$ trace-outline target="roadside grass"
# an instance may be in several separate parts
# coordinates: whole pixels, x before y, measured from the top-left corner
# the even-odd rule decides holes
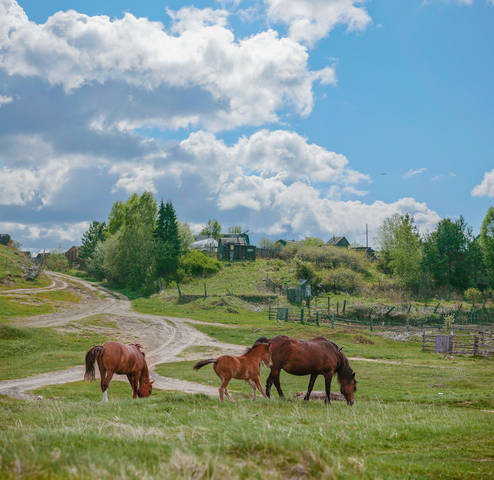
[[[25,317],[50,313],[54,311],[54,307],[49,304],[40,302],[34,303],[32,298],[26,299],[15,298],[15,297],[0,296],[0,323],[8,321],[15,317]]]
[[[70,326],[85,327],[98,327],[112,329],[118,329],[118,325],[113,319],[114,315],[108,314],[98,314],[90,316],[78,320],[69,324]]]
[[[203,396],[155,391],[150,399],[131,400],[129,386],[121,382],[111,382],[110,403],[99,403],[101,394],[97,383],[77,383],[39,389],[36,393],[57,399],[28,402],[0,398],[0,447],[1,451],[0,474],[3,478],[115,478],[274,479],[297,478],[346,479],[438,479],[457,479],[492,478],[494,424],[492,414],[471,409],[439,405],[363,400],[350,407],[335,401],[329,408],[321,402],[283,401],[240,401],[233,405]]]
[[[217,322],[235,325],[250,324],[270,324],[263,306],[255,306],[252,308],[258,308],[263,310],[257,311],[247,308],[251,306],[237,297],[213,297],[201,298],[185,303],[179,303],[174,299],[168,301],[164,301],[158,297],[154,296],[147,298],[143,297],[132,300],[132,305],[133,309],[139,312],[160,315],[165,315],[183,318],[192,318],[198,320],[209,322]]]
[[[63,369],[72,366],[83,364],[85,352],[92,346],[103,341],[102,337],[92,332],[85,330],[67,333],[61,333],[51,328],[18,328],[6,325],[0,325],[0,380],[18,378],[40,373]]]

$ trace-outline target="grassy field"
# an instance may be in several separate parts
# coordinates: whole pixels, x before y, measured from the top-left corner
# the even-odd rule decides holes
[[[4,380],[23,377],[34,374],[63,369],[72,366],[82,364],[85,352],[92,346],[103,341],[102,337],[88,330],[80,329],[67,333],[63,333],[51,328],[18,328],[6,325],[0,325],[0,380]]]
[[[130,399],[130,387],[122,382],[112,382],[109,404],[97,402],[100,396],[98,384],[78,383],[46,388],[36,391],[47,399],[32,403],[1,399],[2,427],[0,434],[2,478],[179,478],[202,479],[266,478],[381,479],[453,478],[460,479],[493,478],[494,425],[491,413],[435,403],[419,404],[408,401],[359,400],[353,408],[336,402],[328,408],[322,402],[280,401],[240,401],[233,405],[201,396],[156,392],[148,399],[134,401]]]
[[[224,342],[249,346],[257,337],[284,334],[301,338],[311,338],[322,335],[343,346],[357,377],[356,404],[352,407],[335,400],[329,408],[321,401],[304,402],[292,399],[293,394],[307,389],[308,377],[296,377],[282,373],[281,383],[288,400],[280,400],[273,385],[271,400],[250,401],[251,389],[245,382],[232,380],[230,388],[237,402],[220,404],[217,398],[155,390],[149,399],[132,400],[130,385],[115,380],[109,388],[109,404],[102,404],[99,383],[79,382],[42,388],[34,392],[43,399],[29,402],[0,397],[0,478],[94,478],[286,479],[320,478],[325,479],[494,479],[494,363],[492,359],[444,356],[421,352],[419,340],[395,341],[362,328],[339,325],[333,330],[328,324],[319,326],[267,321],[266,313],[254,311],[255,303],[227,295],[225,303],[216,303],[223,298],[209,298],[178,305],[158,297],[133,299],[133,307],[141,311],[224,323],[231,327],[203,324],[194,327]],[[82,363],[84,353],[90,346],[103,340],[91,331],[94,326],[115,330],[116,324],[109,316],[96,315],[71,324],[66,332],[49,329],[26,329],[0,325],[0,379],[16,378],[25,374],[44,372]],[[156,366],[160,375],[193,381],[217,387],[220,383],[210,365],[198,371],[191,369],[194,362],[185,360]],[[187,353],[204,354],[204,358],[222,354],[197,345],[189,349]],[[260,380],[265,383],[268,371],[263,366]],[[319,377],[314,389],[323,390],[323,380]],[[333,391],[340,391],[336,377],[333,382]]]

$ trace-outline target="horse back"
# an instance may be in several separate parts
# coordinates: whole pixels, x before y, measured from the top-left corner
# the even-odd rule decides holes
[[[306,375],[312,373],[330,371],[334,372],[337,366],[338,362],[337,350],[334,344],[323,337],[318,337],[311,340],[300,340],[283,336],[280,336],[270,340],[272,344],[272,351],[273,367],[283,369],[289,373],[297,375]]]
[[[103,363],[106,369],[111,369],[118,373],[124,374],[136,372],[142,370],[144,367],[145,361],[143,353],[134,345],[129,345],[118,342],[105,342],[103,345],[104,349],[103,356]]]

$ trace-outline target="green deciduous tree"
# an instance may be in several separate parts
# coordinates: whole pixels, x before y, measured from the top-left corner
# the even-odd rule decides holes
[[[194,241],[194,237],[190,228],[189,224],[186,222],[182,222],[178,221],[177,226],[178,224],[178,233],[180,244],[180,250],[181,254],[185,254],[190,251],[192,245]]]
[[[215,238],[217,241],[220,237],[221,233],[221,226],[217,219],[209,219],[206,226],[202,229],[201,234],[202,235],[206,235]]]
[[[393,274],[404,286],[417,290],[421,279],[421,272],[422,250],[420,237],[413,217],[407,214],[403,215],[395,214],[385,220],[379,231],[379,240],[381,248],[380,257],[380,268],[384,271]]]
[[[425,270],[429,272],[435,284],[439,286],[444,286],[462,289],[468,288],[471,283],[470,272],[471,274],[470,254],[469,256],[472,240],[471,230],[466,224],[462,216],[457,220],[453,221],[448,218],[441,220],[438,224],[436,230],[427,236],[424,242],[424,250],[423,263]]]
[[[484,261],[489,283],[492,288],[494,288],[494,207],[491,206],[488,210],[481,227],[480,236],[480,245],[482,250]]]

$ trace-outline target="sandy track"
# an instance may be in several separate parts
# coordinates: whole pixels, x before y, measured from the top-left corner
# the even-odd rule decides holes
[[[84,280],[57,273],[50,272],[49,275],[56,285],[50,290],[67,288],[67,281],[78,283],[97,294],[69,311],[29,318],[22,322],[24,326],[37,327],[60,327],[95,314],[103,314],[110,315],[125,336],[134,338],[144,346],[148,363],[152,369],[156,364],[185,360],[179,356],[187,347],[199,346],[216,347],[226,354],[239,354],[244,348],[237,345],[226,344],[213,339],[192,327],[189,323],[204,323],[192,320],[138,313],[132,310],[130,301],[122,295],[111,293]],[[4,381],[0,381],[0,394],[24,399],[33,397],[27,392],[48,385],[61,384],[77,381],[83,379],[83,366],[78,366],[64,370],[45,373],[24,378]],[[165,390],[177,390],[189,393],[201,393],[217,396],[217,389],[200,384],[160,376],[152,370],[151,374],[157,388]],[[44,289],[18,289],[14,292],[20,295],[33,293]],[[127,381],[126,377],[117,375],[113,378]]]

